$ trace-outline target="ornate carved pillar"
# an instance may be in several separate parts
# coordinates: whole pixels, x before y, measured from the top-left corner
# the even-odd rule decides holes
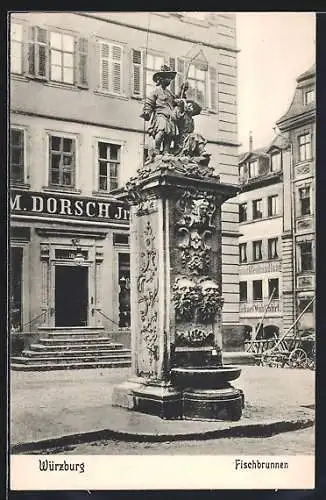
[[[221,311],[223,303],[221,287],[222,278],[221,261],[221,206],[224,201],[237,193],[235,186],[220,183],[218,177],[210,170],[193,165],[186,166],[174,157],[169,161],[156,160],[147,169],[141,168],[138,175],[127,184],[128,194],[131,205],[131,233],[130,244],[131,266],[131,320],[133,381],[138,381],[146,385],[133,392],[137,409],[154,413],[161,410],[165,416],[173,413],[179,397],[171,382],[170,368],[181,360],[184,350],[189,351],[196,345],[206,346],[209,352],[222,348]],[[179,348],[179,360],[174,356]],[[157,401],[157,409],[153,408],[153,401]]]

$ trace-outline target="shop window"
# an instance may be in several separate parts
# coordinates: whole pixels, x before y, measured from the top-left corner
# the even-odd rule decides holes
[[[262,240],[258,240],[253,242],[253,259],[254,261],[258,261],[262,260]]]
[[[312,271],[313,269],[312,245],[312,241],[305,241],[307,242],[303,242],[299,243],[299,272]]]
[[[99,41],[100,65],[100,89],[105,92],[120,95],[122,94],[122,82],[123,60],[123,49],[121,45],[115,44],[105,41]]]
[[[253,178],[258,176],[259,175],[258,164],[258,160],[254,160],[254,161],[249,162],[248,167],[248,174],[249,178]]]
[[[118,182],[120,169],[121,153],[121,146],[119,145],[98,141],[98,161],[99,183],[99,190],[107,192],[118,188]]]
[[[262,199],[258,199],[253,201],[253,219],[258,219],[262,218]]]
[[[309,89],[304,91],[304,105],[307,105],[314,102],[315,100],[315,90],[313,89]]]
[[[306,133],[302,135],[301,134],[298,138],[299,146],[299,161],[303,161],[310,160],[312,155],[311,154],[311,135],[310,133]]]
[[[247,221],[247,203],[243,203],[239,205],[239,222],[242,222]]]
[[[268,279],[268,290],[269,296],[270,298],[273,292],[273,299],[278,299],[279,297],[279,280],[278,278]]]
[[[240,263],[244,263],[247,262],[247,244],[245,243],[241,243],[239,246],[239,257]]]
[[[262,280],[254,280],[253,283],[253,300],[256,301],[261,300],[263,299],[262,290]]]
[[[239,288],[240,302],[247,302],[247,281],[240,281],[239,284]]]
[[[305,215],[310,215],[311,213],[311,202],[310,191],[310,187],[308,186],[309,187],[304,187],[299,189],[299,197],[300,211],[300,215],[304,216]]]
[[[86,38],[77,38],[70,34],[58,31],[45,29],[37,26],[33,26],[29,28],[28,39],[28,70],[29,76],[55,82],[87,88],[88,84],[87,66],[88,58],[88,42]]]
[[[119,327],[130,327],[130,257],[128,253],[119,253],[118,257],[118,261],[119,291]]]
[[[50,185],[54,186],[73,187],[75,183],[76,153],[76,141],[75,139],[63,136],[50,135],[49,140],[50,180]]]
[[[279,212],[279,199],[278,195],[268,196],[268,215],[269,217],[277,215]]]
[[[271,172],[276,172],[281,170],[282,166],[282,162],[281,153],[277,152],[279,153],[273,153],[271,156]]]
[[[25,141],[24,130],[16,128],[11,128],[10,131],[10,178],[11,182],[24,183],[25,153],[24,155],[25,148]]]
[[[11,73],[19,74],[23,74],[23,25],[16,23],[11,23],[10,26],[10,69]]]
[[[10,331],[21,331],[22,327],[22,267],[23,249],[20,247],[12,247],[10,251],[10,319]]]
[[[277,259],[278,257],[278,238],[270,238],[272,239],[268,239],[268,259],[272,260],[273,259]]]

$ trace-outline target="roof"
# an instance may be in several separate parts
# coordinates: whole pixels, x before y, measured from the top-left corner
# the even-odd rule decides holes
[[[268,153],[272,148],[285,149],[288,147],[289,143],[288,139],[283,134],[277,133],[269,145],[262,147],[254,149],[254,150],[243,153],[239,156],[239,164],[240,164],[248,160],[251,156],[256,157],[268,157]]]
[[[310,69],[298,76],[297,80],[297,84],[292,100],[288,109],[284,115],[282,115],[276,123],[278,125],[287,120],[314,110],[316,106],[314,101],[308,104],[304,104],[302,97],[302,90],[301,90],[305,83],[311,81],[311,85],[315,83],[315,64]]]

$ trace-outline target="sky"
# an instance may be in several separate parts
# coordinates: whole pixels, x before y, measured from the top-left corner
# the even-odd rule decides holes
[[[242,145],[240,151],[248,150],[249,130],[253,131],[253,148],[267,146],[274,136],[273,128],[276,122],[287,110],[292,100],[296,84],[296,77],[311,67],[315,60],[315,13],[303,12],[296,12],[284,13],[268,12],[266,13],[237,13],[236,17],[237,35],[237,46],[241,51],[238,57],[238,85],[239,141]]]
[[[240,152],[248,150],[249,136],[249,130],[253,131],[253,148],[267,146],[273,138],[276,121],[286,112],[291,102],[295,89],[297,76],[310,68],[315,61],[315,14],[307,12],[244,12],[236,14],[237,46],[240,51],[238,55],[238,137],[241,144]],[[204,12],[193,12],[189,15],[204,17]]]

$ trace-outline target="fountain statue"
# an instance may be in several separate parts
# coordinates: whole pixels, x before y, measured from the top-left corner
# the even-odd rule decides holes
[[[130,204],[131,313],[131,340],[133,377],[122,385],[115,387],[112,404],[168,418],[215,420],[223,419],[236,420],[241,418],[244,399],[243,392],[229,383],[240,376],[241,368],[223,364],[222,339],[222,271],[221,204],[237,194],[237,186],[222,183],[210,164],[210,156],[206,149],[206,140],[195,131],[193,116],[201,113],[201,106],[187,98],[188,85],[186,81],[178,95],[172,93],[168,86],[177,73],[166,66],[152,76],[157,87],[145,101],[141,117],[149,123],[148,132],[154,143],[147,159],[125,186]]]

